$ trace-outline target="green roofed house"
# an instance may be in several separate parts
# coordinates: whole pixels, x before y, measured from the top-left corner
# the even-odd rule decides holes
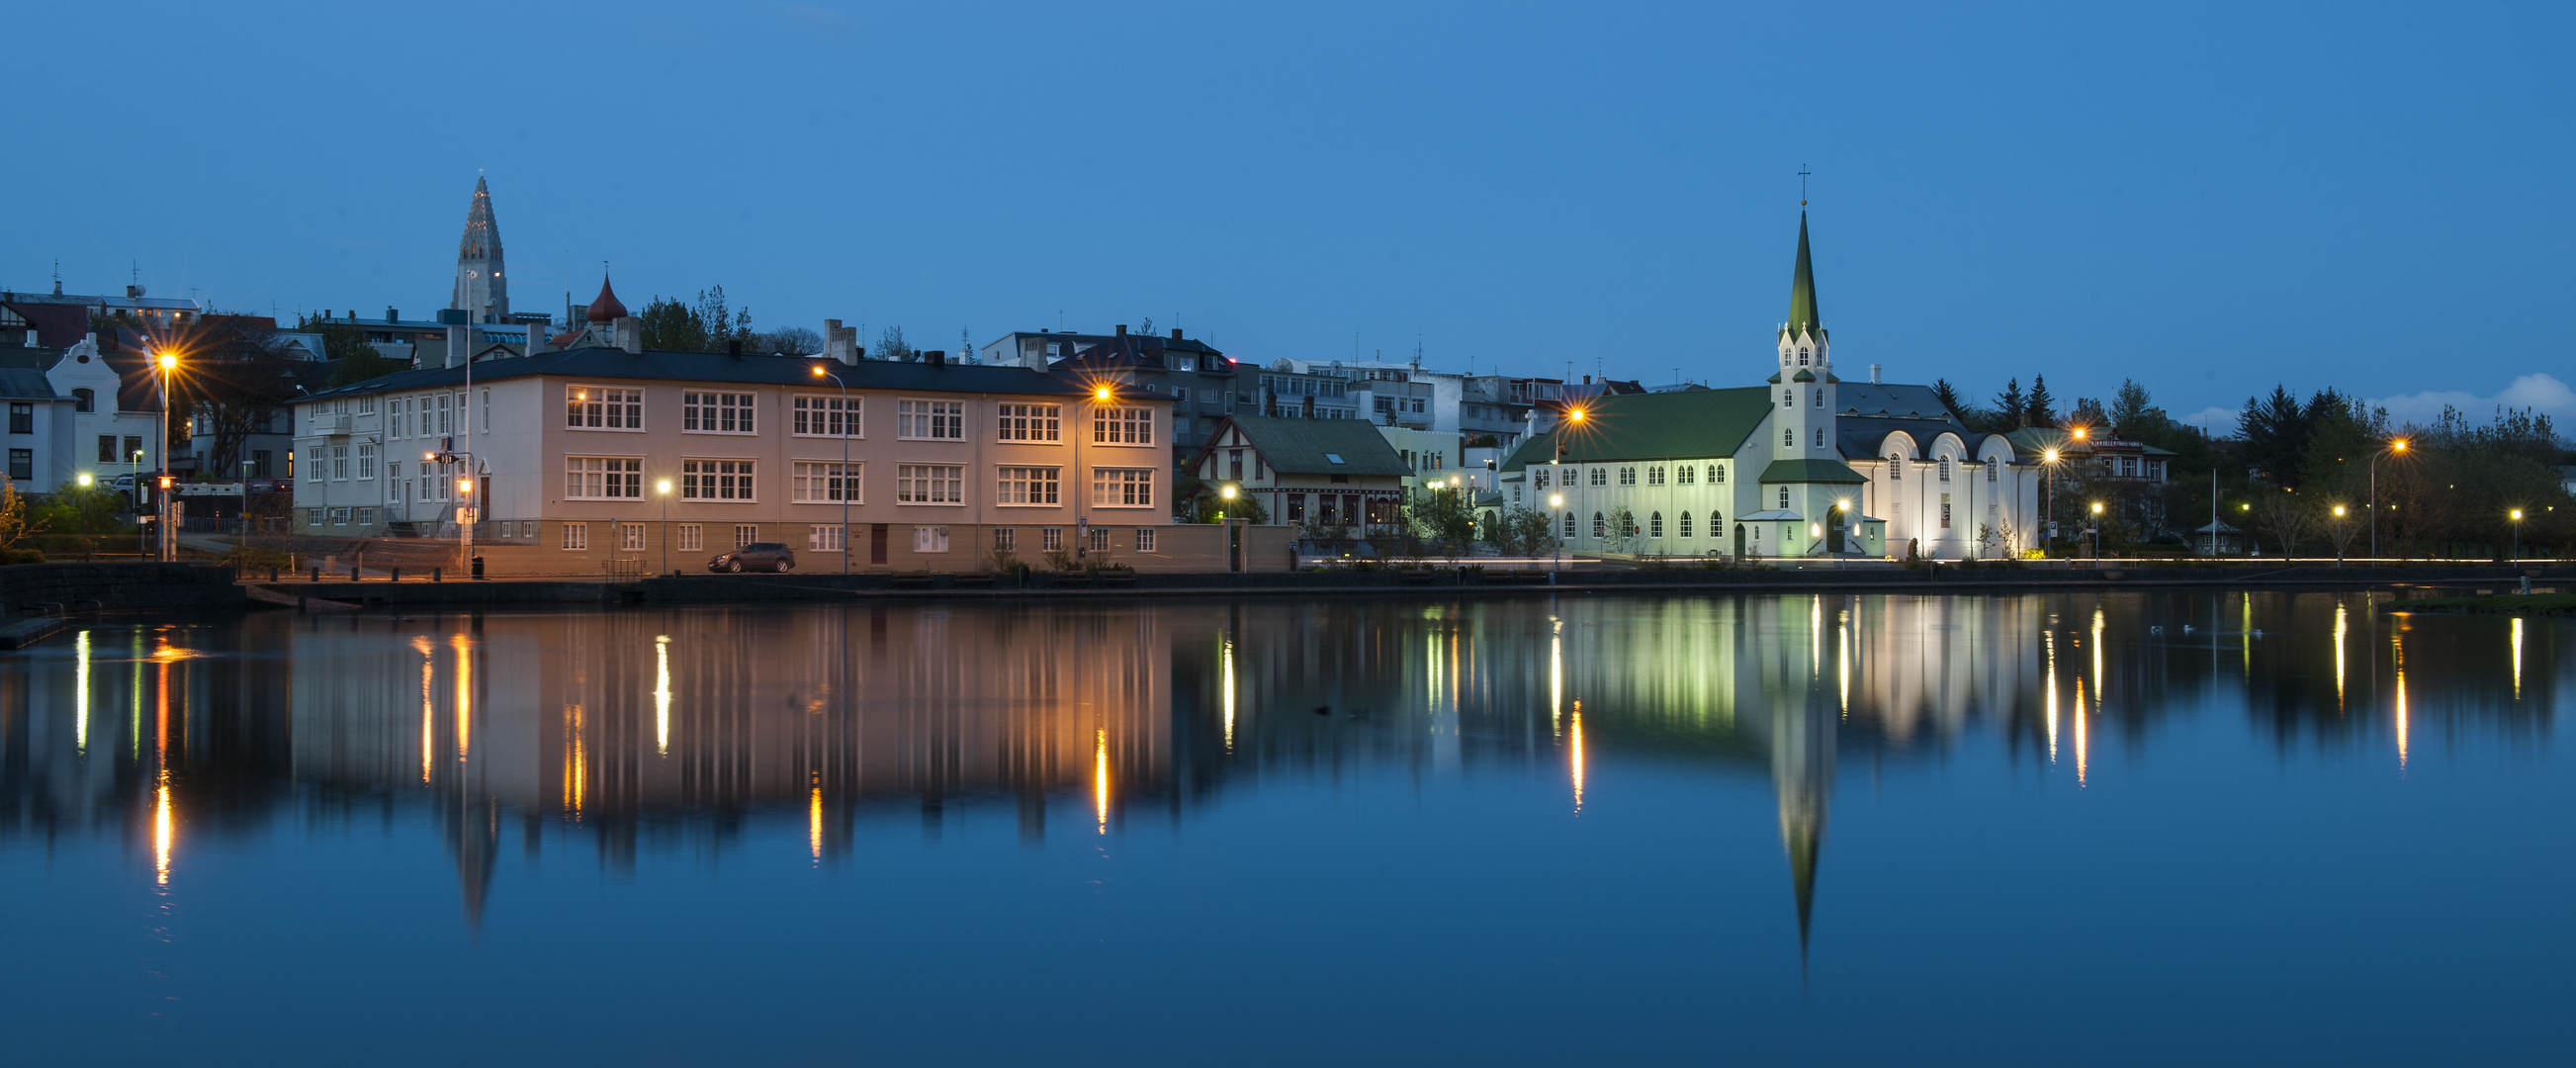
[[[1801,216],[1789,318],[1775,334],[1776,369],[1763,386],[1600,396],[1568,402],[1546,432],[1531,436],[1500,465],[1498,483],[1506,505],[1550,513],[1569,551],[1671,556],[1717,555],[1764,558],[1921,556],[1946,559],[2008,556],[2030,543],[2037,519],[2040,464],[2004,436],[1971,432],[1924,386],[1882,384],[1875,364],[1866,383],[1844,383],[1834,372],[1827,333],[1821,324],[1805,217]]]
[[[1364,420],[1331,420],[1230,415],[1211,432],[1207,442],[1183,470],[1222,493],[1225,486],[1261,502],[1271,525],[1344,524],[1366,531],[1399,524],[1407,479],[1415,473],[1373,424]]]

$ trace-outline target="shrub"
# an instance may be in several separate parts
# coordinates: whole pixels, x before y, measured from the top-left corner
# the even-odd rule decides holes
[[[43,551],[37,549],[11,548],[9,549],[0,549],[0,565],[29,564],[39,564],[47,562]]]

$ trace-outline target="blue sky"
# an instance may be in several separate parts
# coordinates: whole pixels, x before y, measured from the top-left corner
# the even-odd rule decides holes
[[[762,325],[897,322],[924,348],[1021,329],[1175,323],[1247,360],[1422,354],[1439,367],[1751,384],[1769,373],[1770,331],[1785,314],[1801,166],[1810,168],[1822,309],[1845,368],[1884,363],[1891,381],[1953,380],[1980,397],[2040,372],[2063,401],[2140,377],[2178,416],[2237,404],[2278,381],[2398,399],[2399,410],[2506,396],[2576,419],[2568,326],[2576,240],[2570,205],[2570,7],[2534,5],[1572,5],[452,4],[38,5],[12,15],[12,61],[0,71],[18,137],[0,287],[42,289],[59,258],[67,290],[112,291],[136,264],[151,290],[245,310],[443,306],[476,169],[489,174],[519,308],[588,300],[607,260],[629,305],[718,283]]]

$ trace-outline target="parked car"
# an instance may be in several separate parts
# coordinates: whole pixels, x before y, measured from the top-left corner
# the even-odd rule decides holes
[[[712,557],[707,570],[738,573],[748,570],[768,570],[781,573],[788,572],[795,564],[794,553],[786,544],[774,542],[755,542],[733,551]]]

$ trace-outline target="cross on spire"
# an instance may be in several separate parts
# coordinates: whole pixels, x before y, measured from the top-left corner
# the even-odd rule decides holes
[[[1808,206],[1808,180],[1811,173],[1807,164],[1802,164],[1802,169],[1798,174],[1801,180],[1801,207]]]

